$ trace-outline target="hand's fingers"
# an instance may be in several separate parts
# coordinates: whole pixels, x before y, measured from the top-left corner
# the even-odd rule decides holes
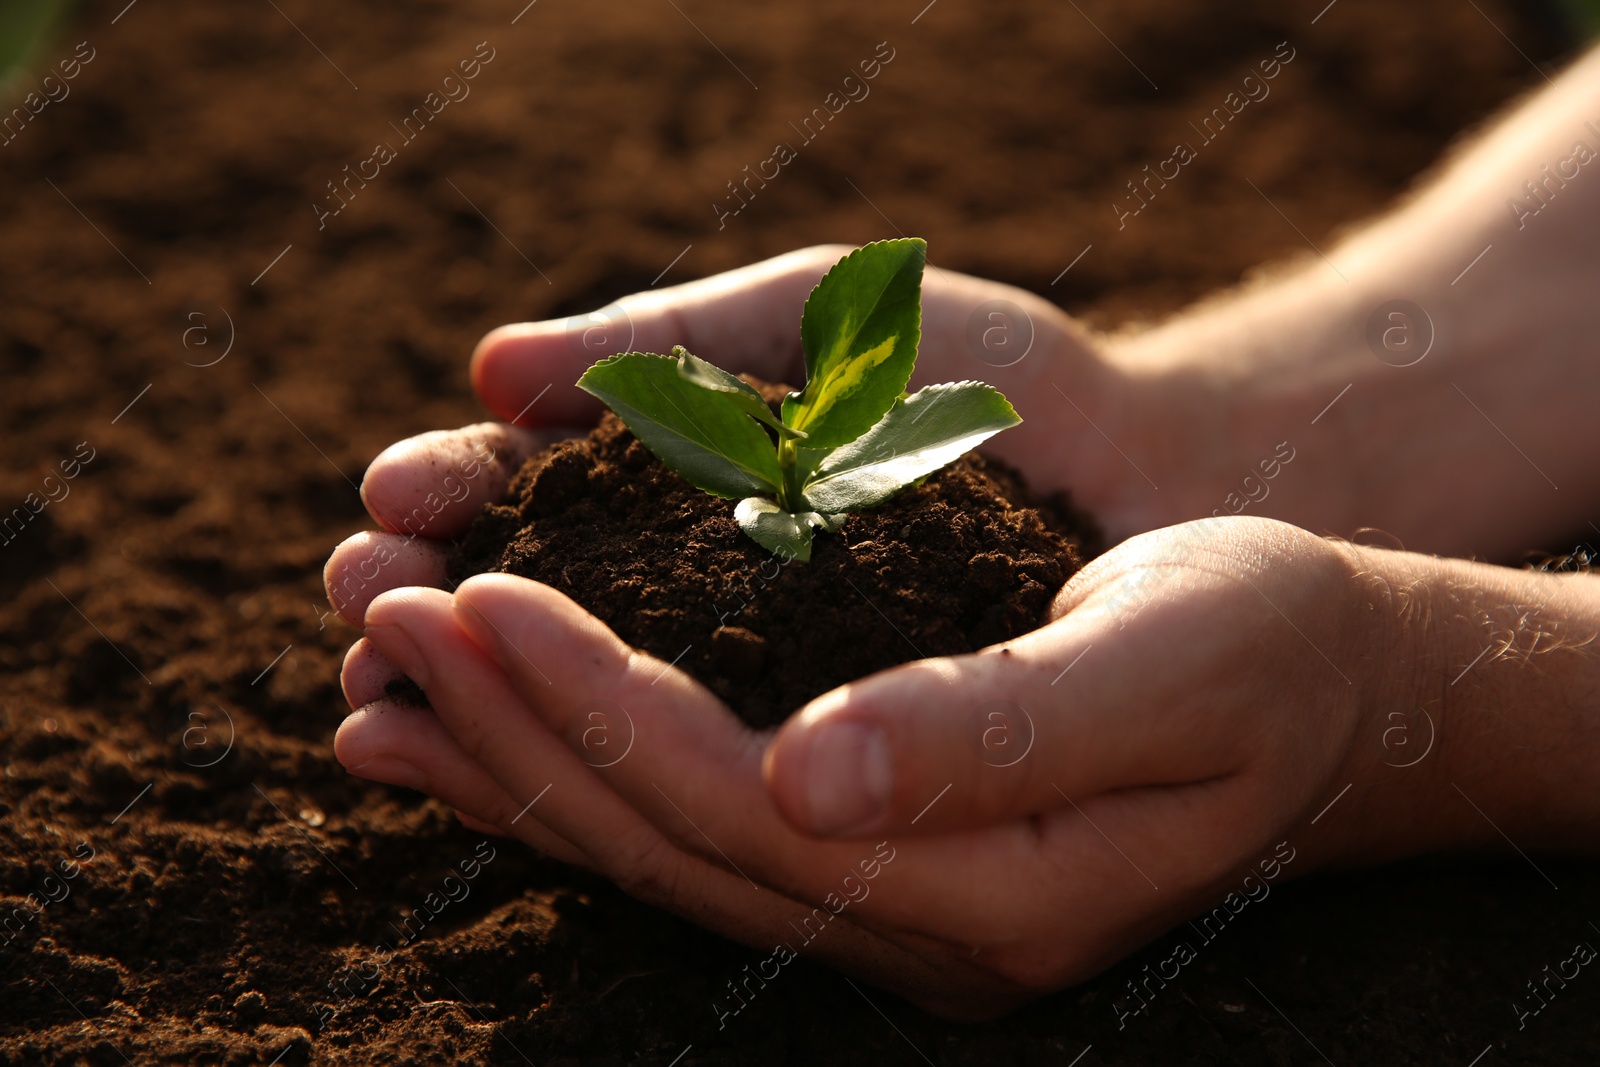
[[[593,870],[593,861],[518,805],[483,768],[468,759],[431,710],[389,700],[380,700],[361,707],[345,719],[335,737],[335,755],[352,775],[426,792],[480,821],[513,835],[558,860]]]
[[[529,455],[554,441],[588,431],[574,428],[525,429],[500,423],[482,423],[456,430],[428,432],[399,442],[382,451],[368,467],[360,491],[370,515],[388,530],[409,536],[444,541],[464,532],[484,504],[500,502],[510,479]]]
[[[402,672],[384,657],[372,643],[362,639],[351,646],[344,659],[340,677],[341,685],[345,698],[351,709],[355,710],[381,699],[390,683],[402,677]]]
[[[577,755],[555,739],[510,686],[503,672],[486,658],[444,609],[447,598],[431,591],[410,589],[391,594],[373,605],[371,637],[427,691],[440,719],[464,753],[490,772],[508,796],[533,798],[542,823],[595,861],[597,869],[632,894],[764,951],[782,942],[790,952],[833,965],[908,996],[932,1010],[967,1018],[987,1017],[1023,998],[1023,991],[965,960],[900,946],[857,926],[843,911],[852,888],[841,885],[823,908],[802,904],[678,849],[601,781]],[[615,759],[613,748],[591,736],[586,751],[596,760]],[[590,729],[621,730],[623,723],[585,719]]]
[[[479,344],[472,358],[472,379],[480,399],[496,415],[511,420],[533,403],[521,423],[591,423],[601,409],[598,401],[572,386],[586,368],[604,356],[627,351],[668,352],[675,344],[730,370],[799,386],[801,374],[799,314],[811,289],[848,248],[820,245],[683,285],[628,296],[591,315],[562,320],[507,325],[490,332]]]
[[[466,828],[475,832],[493,836],[510,837],[515,835],[500,827],[481,820],[463,811],[457,810],[456,815],[459,822]]]
[[[607,874],[625,881],[627,868],[654,861],[653,854],[671,850],[640,816],[595,777],[594,771],[556,739],[536,716],[530,714],[500,668],[459,627],[451,596],[435,590],[411,588],[392,591],[374,602],[367,615],[367,638],[426,691],[438,718],[467,758],[487,771],[521,807],[533,803],[540,820],[565,836],[575,827],[603,846],[597,853],[582,845]],[[623,728],[621,723],[600,723],[599,732]],[[592,742],[603,751],[606,739],[592,735]]]
[[[447,548],[435,542],[388,532],[361,532],[347,539],[334,550],[324,568],[324,584],[330,603],[343,621],[359,627],[370,601],[389,589],[410,586],[443,587],[446,583]]]
[[[654,658],[630,650],[603,623],[551,588],[510,576],[489,574],[468,579],[455,594],[462,626],[493,655],[528,708],[575,752],[591,760],[597,775],[678,847],[741,872],[794,898],[818,900],[860,892],[855,912],[872,925],[921,930],[952,941],[980,942],[1010,935],[1027,917],[997,904],[1010,890],[994,887],[990,871],[1025,870],[1037,864],[1041,832],[1022,819],[973,833],[880,844],[822,841],[800,834],[780,817],[761,779],[762,740],[700,685]],[[597,747],[599,736],[624,732],[629,746]],[[596,730],[601,721],[617,725],[613,731]],[[882,861],[883,853],[897,854],[891,865]]]
[[[889,833],[937,833],[995,823],[1067,806],[1073,800],[1115,789],[1189,783],[1228,774],[1243,763],[1248,742],[1225,722],[1173,705],[1174,678],[1217,676],[1216,664],[1198,659],[1173,612],[1158,633],[1135,629],[1119,632],[1069,617],[980,654],[906,664],[823,695],[783,725],[766,754],[764,774],[777,805],[791,823],[810,834],[871,839]]]

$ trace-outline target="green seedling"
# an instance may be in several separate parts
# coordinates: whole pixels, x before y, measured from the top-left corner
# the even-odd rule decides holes
[[[677,346],[670,356],[637,352],[614,355],[588,368],[576,385],[605,402],[661,461],[705,493],[738,501],[734,517],[746,534],[765,548],[791,558],[809,561],[815,529],[836,532],[850,512],[877,505],[1021,420],[1004,396],[986,383],[966,381],[934,385],[906,395],[920,340],[920,294],[927,245],[919,238],[870,243],[840,260],[812,291],[804,307],[800,329],[807,377],[804,389],[788,394],[776,415],[751,385]]]

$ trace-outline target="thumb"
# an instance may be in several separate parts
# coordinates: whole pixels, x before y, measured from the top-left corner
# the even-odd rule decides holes
[[[1099,633],[1068,617],[1003,646],[967,656],[917,661],[819,696],[781,727],[764,755],[763,774],[771,797],[786,820],[803,832],[826,837],[862,837],[891,833],[932,833],[983,826],[1062,807],[1110,789],[1201,780],[1215,775],[1229,757],[1218,731],[1166,721],[1148,650]]]

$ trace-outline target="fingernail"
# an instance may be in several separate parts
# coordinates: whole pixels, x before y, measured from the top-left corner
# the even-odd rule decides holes
[[[425,788],[426,778],[422,771],[410,763],[392,756],[380,755],[346,769],[352,775],[401,787],[421,790]]]
[[[402,627],[392,624],[367,626],[363,634],[376,645],[380,652],[420,687],[427,689],[430,674],[428,664],[417,645]]]
[[[865,723],[844,722],[815,727],[808,756],[806,790],[813,831],[820,834],[838,834],[865,827],[880,818],[887,809],[892,787],[892,765],[887,739],[881,729]]]

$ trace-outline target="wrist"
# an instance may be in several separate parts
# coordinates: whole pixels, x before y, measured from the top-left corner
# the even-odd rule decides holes
[[[1168,473],[1161,486],[1174,510],[1168,521],[1235,514],[1277,518],[1314,531],[1348,532],[1360,523],[1372,470],[1349,461],[1365,439],[1394,440],[1401,432],[1378,424],[1390,413],[1369,403],[1359,426],[1334,417],[1364,383],[1377,361],[1358,344],[1362,304],[1339,278],[1322,267],[1213,301],[1150,330],[1108,339],[1108,360],[1126,379],[1130,395],[1141,399],[1129,437],[1156,441],[1160,450],[1153,464]]]
[[[1447,849],[1521,850],[1600,852],[1600,790],[1592,786],[1600,754],[1600,659],[1594,648],[1600,629],[1600,582],[1590,576],[1548,574],[1348,545],[1359,583],[1352,624],[1363,630],[1363,714],[1334,789],[1352,783],[1340,819],[1326,819],[1331,862],[1370,862]]]

